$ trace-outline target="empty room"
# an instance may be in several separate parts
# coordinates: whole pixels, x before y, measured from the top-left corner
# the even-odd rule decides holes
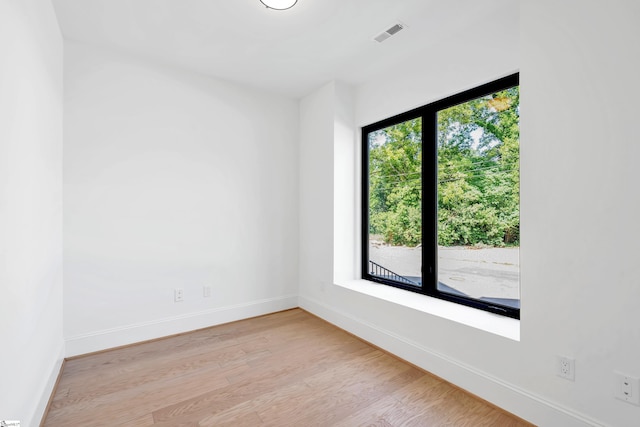
[[[639,97],[640,2],[635,1],[399,0],[0,0],[0,424],[10,426],[361,426],[640,426],[640,249],[639,145],[635,133]]]

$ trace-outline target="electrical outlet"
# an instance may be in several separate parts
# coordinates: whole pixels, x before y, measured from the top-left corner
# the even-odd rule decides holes
[[[563,378],[573,381],[575,380],[575,360],[571,358],[563,356],[557,356],[557,375]]]
[[[640,379],[618,372],[614,372],[615,382],[614,394],[616,398],[632,404],[640,406]]]
[[[183,293],[183,289],[179,288],[175,288],[174,293],[174,302],[179,302],[183,301],[183,297],[184,297]]]
[[[211,286],[205,285],[203,288],[203,297],[210,297],[211,295]]]

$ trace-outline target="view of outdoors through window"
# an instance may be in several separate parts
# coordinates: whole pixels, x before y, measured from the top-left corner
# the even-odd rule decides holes
[[[519,86],[510,88],[437,111],[437,140],[424,144],[437,144],[437,199],[425,203],[425,209],[432,209],[434,221],[437,206],[437,291],[448,294],[462,296],[487,303],[519,308],[519,249],[520,231],[519,194]],[[422,245],[435,248],[435,242],[422,242],[422,211],[423,183],[421,178],[422,164],[422,116],[368,133],[368,216],[369,233],[368,248],[368,274],[419,289],[422,285]],[[436,166],[424,164],[428,174]]]
[[[422,236],[422,187],[421,180],[422,158],[422,118],[417,118],[369,133],[368,137],[369,151],[369,270],[371,274],[410,285],[420,286],[422,280],[421,276],[422,254],[421,248]]]
[[[519,191],[519,88],[518,86],[439,111],[437,118],[438,140],[438,290],[513,307],[519,308],[519,240],[520,236]]]

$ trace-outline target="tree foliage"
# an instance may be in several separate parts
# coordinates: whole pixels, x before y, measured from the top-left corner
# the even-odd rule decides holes
[[[421,241],[421,200],[422,126],[422,120],[418,118],[369,134],[370,154],[370,226],[373,233],[382,235],[385,242],[401,245],[418,245]]]
[[[447,246],[456,245],[485,245],[498,246],[519,244],[519,89],[515,87],[442,110],[438,114],[438,244]],[[381,235],[385,242],[397,245],[418,245],[421,241],[421,200],[422,126],[421,119],[417,118],[369,134],[370,203],[370,233]]]

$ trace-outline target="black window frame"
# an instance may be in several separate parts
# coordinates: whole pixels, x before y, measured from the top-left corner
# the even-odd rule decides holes
[[[437,186],[438,147],[437,142],[437,112],[468,101],[514,87],[519,85],[519,72],[507,76],[397,115],[366,126],[362,127],[362,221],[361,225],[362,261],[362,278],[371,281],[430,296],[512,318],[519,319],[521,309],[443,292],[437,289],[438,279],[437,212],[438,207]],[[371,275],[369,271],[369,146],[368,135],[373,132],[420,117],[422,119],[422,283],[420,287]]]

